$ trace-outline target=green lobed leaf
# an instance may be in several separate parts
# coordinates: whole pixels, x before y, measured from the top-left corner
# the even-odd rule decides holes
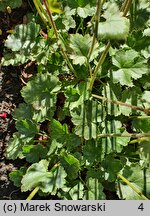
[[[88,4],[84,7],[78,7],[77,9],[77,13],[80,17],[85,18],[89,16],[93,16],[95,13],[96,8],[95,7],[91,7],[91,6],[92,5]]]
[[[73,133],[69,133],[67,124],[62,125],[60,122],[54,119],[51,122],[50,127],[52,142],[53,144],[53,141],[57,143],[58,141],[59,145],[62,144],[66,146],[69,151],[74,151],[76,147],[80,145],[81,144],[81,140],[77,135]]]
[[[148,71],[148,70],[145,59],[139,55],[139,53],[133,50],[119,50],[112,58],[113,65],[120,69],[116,70],[114,70],[113,73],[113,78],[115,83],[119,81],[121,85],[133,86],[132,78],[133,79],[138,79],[142,77],[142,75],[147,73]]]
[[[141,138],[143,139],[139,140],[138,150],[139,148],[139,153],[141,160],[141,161],[144,166],[145,167],[149,166],[150,160],[150,138],[148,137],[144,137],[146,138]]]
[[[8,36],[5,42],[5,46],[10,50],[8,50],[4,53],[4,57],[2,59],[2,65],[7,66],[11,64],[14,65],[23,64],[29,60],[30,59],[34,61],[36,59],[32,57],[31,52],[34,46],[37,47],[38,47],[38,41],[36,40],[39,34],[40,30],[40,26],[34,22],[31,22],[25,25],[26,24],[23,24],[17,25],[15,28],[15,33],[13,34],[8,35]],[[13,52],[13,53],[11,52],[12,50]]]
[[[93,163],[95,161],[99,161],[100,163],[103,158],[102,144],[99,142],[95,142],[95,140],[88,140],[87,142],[86,140],[83,150],[83,159],[89,162],[89,163]]]
[[[47,149],[47,148],[40,144],[36,144],[38,145],[27,145],[23,146],[22,151],[23,155],[25,156],[27,161],[30,163],[34,163],[40,161],[41,159],[45,159],[47,155],[48,150]]]
[[[69,0],[64,0],[65,5],[66,4],[71,8],[83,7],[84,8],[88,3],[89,5],[89,0],[73,0],[75,1]],[[96,4],[96,0],[91,0],[90,3],[91,6],[95,6]]]
[[[26,172],[27,168],[25,167],[20,167],[20,169],[19,170],[15,170],[10,173],[9,176],[10,180],[13,181],[14,185],[18,187],[21,187],[21,181],[23,176]]]
[[[5,46],[13,51],[19,51],[20,49],[26,51],[23,53],[28,53],[28,49],[30,49],[35,44],[35,40],[38,35],[40,30],[40,26],[33,22],[31,22],[26,25],[23,24],[16,26],[14,34],[8,35],[8,36],[5,42]]]
[[[119,159],[115,159],[113,156],[109,155],[102,161],[102,167],[104,168],[105,176],[105,180],[107,180],[111,182],[115,181],[117,179],[117,175],[121,169],[122,169],[124,165]]]
[[[24,103],[19,104],[19,107],[15,109],[14,113],[13,111],[13,118],[16,120],[21,120],[26,119],[31,120],[33,115],[33,110],[31,105]]]
[[[60,191],[59,189],[57,196],[58,194],[58,197],[64,200],[82,200],[84,193],[84,186],[82,182],[78,180],[76,180],[72,182],[71,185],[64,186]]]
[[[138,131],[136,132],[142,132],[146,133],[150,132],[150,119],[135,118],[132,120],[132,124],[133,128],[134,128]]]
[[[49,145],[49,149],[47,155],[48,156],[50,157],[55,154],[55,155],[59,154],[57,152],[61,147],[62,149],[63,144],[59,142],[56,141],[56,139],[52,139],[52,140]]]
[[[121,121],[116,120],[112,120],[106,121],[105,119],[105,122],[101,124],[104,128],[104,131],[103,129],[102,134],[118,134],[122,135],[122,136],[110,137],[102,138],[102,147],[103,151],[101,151],[106,153],[104,154],[110,154],[108,153],[114,152],[121,153],[123,149],[123,146],[127,146],[129,141],[130,141],[130,137],[123,136],[125,134],[128,134],[125,127],[123,127]]]
[[[129,26],[130,28],[129,20],[125,17],[122,16],[121,12],[120,12],[116,3],[106,3],[105,11],[103,15],[103,17],[107,20],[99,23],[98,34],[99,38],[102,39],[107,40],[105,39],[116,40],[126,40],[128,36],[129,32]]]
[[[145,49],[149,46],[150,42],[150,37],[149,37],[145,35],[143,35],[143,31],[140,29],[135,30],[137,31],[131,31],[128,37],[127,41],[127,45],[133,49],[140,52],[140,51]]]
[[[70,188],[68,192],[69,192],[69,194],[73,201],[74,200],[81,200],[83,198],[84,190],[84,186],[81,181],[80,183],[79,181],[79,183],[75,185],[75,186]]]
[[[34,138],[35,134],[38,133],[38,129],[36,124],[32,121],[27,119],[22,119],[24,120],[20,120],[16,122],[16,128],[20,134],[21,134],[22,138],[28,138],[29,140],[33,138]]]
[[[19,133],[17,132],[16,131],[13,135],[13,136],[10,140],[8,146],[6,150],[6,156],[8,159],[12,159],[14,160],[18,157],[22,157],[22,148],[24,144],[23,140],[21,138]]]
[[[64,153],[63,155],[62,153],[61,161],[62,165],[64,168],[67,174],[67,177],[71,180],[76,179],[78,177],[78,173],[80,169],[80,163],[78,159],[73,156],[74,155]]]
[[[142,100],[144,100],[148,102],[150,105],[150,91],[144,91],[142,95]]]
[[[68,128],[66,124],[63,125],[58,121],[54,119],[53,119],[50,125],[51,134],[52,138],[57,140],[58,141],[62,143],[64,142],[69,134],[68,133]]]
[[[104,175],[104,171],[102,169],[101,165],[99,166],[95,166],[93,170],[93,167],[88,167],[87,176],[86,175],[87,179],[91,178],[95,179],[99,179],[101,181]]]
[[[87,62],[87,58],[89,51],[91,47],[93,38],[89,35],[87,34],[83,36],[77,33],[73,35],[71,35],[70,40],[70,48],[72,49],[72,53],[70,54],[70,58],[73,59],[73,63],[76,65],[77,64],[81,65]],[[97,42],[96,42],[94,46],[93,52],[91,56],[90,61],[91,61],[96,57],[98,56],[99,50],[99,46]]]
[[[34,109],[34,114],[33,119],[35,119],[37,121],[42,121],[46,119],[50,119],[53,117],[55,108],[56,100],[56,94],[60,89],[60,83],[57,77],[54,76],[48,73],[43,73],[45,74],[38,74],[30,81],[27,84],[21,91],[21,93],[24,98],[25,102],[32,105]]]
[[[40,189],[45,193],[51,193],[52,195],[56,195],[56,194],[58,190],[59,189],[64,188],[66,183],[66,180],[65,179],[67,175],[63,167],[61,166],[57,167],[53,172],[52,171],[50,176],[48,180],[47,178],[47,181],[45,181],[41,184]]]
[[[67,87],[66,86],[65,94],[66,98],[66,102],[65,104],[68,108],[68,105],[70,110],[71,110],[76,107],[82,104],[84,100],[85,101],[88,100],[90,98],[90,94],[91,94],[89,90],[89,82],[87,81],[83,82],[82,82],[77,85],[71,85]]]
[[[62,20],[62,24],[63,22],[64,27],[66,30],[67,31],[71,28],[75,28],[76,27],[76,23],[72,16],[73,15],[75,15],[76,11],[75,13],[75,9],[71,9],[70,7],[66,6],[64,9],[64,14]],[[56,20],[56,24],[57,26],[57,22]]]
[[[14,53],[10,52],[12,53],[5,52],[7,53],[4,53],[4,57],[2,58],[1,63],[3,66],[7,66],[12,65],[17,66],[17,65],[26,63],[28,60],[28,56],[27,56],[23,54],[19,53],[12,52]]]
[[[21,183],[22,183],[21,190],[24,192],[31,190],[38,186],[44,193],[52,193],[55,188],[61,188],[65,184],[65,180],[66,174],[62,167],[58,167],[53,171],[49,172],[48,169],[49,162],[46,160],[42,160],[38,163],[35,163],[30,166],[27,170],[26,174],[23,177]]]

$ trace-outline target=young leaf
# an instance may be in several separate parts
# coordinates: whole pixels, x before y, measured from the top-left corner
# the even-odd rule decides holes
[[[9,144],[6,151],[6,156],[8,159],[12,159],[14,160],[18,157],[20,157],[21,159],[22,155],[22,148],[24,144],[23,140],[20,138],[20,134],[17,132],[15,133],[14,133],[12,138],[10,139]]]
[[[92,44],[92,38],[91,36],[87,34],[88,35],[83,36],[79,34],[74,34],[76,35],[71,35],[70,41],[70,45],[73,54],[70,54],[70,58],[73,59],[73,63],[76,64],[82,65],[82,64],[86,63],[88,54],[91,46]],[[91,56],[90,61],[92,61],[95,56],[96,58],[99,52],[98,46],[99,47],[98,43],[96,42],[94,46],[93,52]]]
[[[15,34],[9,35],[6,41],[5,42],[5,46],[13,51],[19,51],[21,49],[25,51],[26,52],[28,52],[28,49],[32,47],[35,43],[35,39],[38,35],[40,30],[40,26],[35,23],[32,22],[26,25],[20,25],[16,26],[15,30]]]
[[[22,150],[23,150],[23,154],[26,158],[26,159],[29,163],[33,163],[37,162],[42,159],[45,159],[48,151],[46,147],[45,147],[40,144],[36,145],[25,145]]]
[[[58,13],[62,13],[61,6],[62,5],[58,2],[56,1],[58,0],[49,0],[47,1],[48,3],[49,9],[53,12]]]
[[[115,181],[117,177],[118,172],[122,169],[124,164],[122,164],[122,162],[118,159],[116,159],[110,155],[108,155],[102,162],[102,166],[104,169],[105,173],[105,177],[106,179],[104,180],[107,180],[111,182]],[[110,162],[111,160],[111,164]]]
[[[25,167],[20,167],[20,169],[19,170],[15,170],[10,173],[9,176],[11,181],[13,181],[14,185],[18,187],[21,187],[21,181],[23,176],[26,172],[27,168]]]
[[[31,139],[34,138],[35,134],[38,133],[38,129],[36,124],[30,120],[24,119],[23,120],[17,121],[16,126],[17,130],[18,130],[22,137],[23,138],[28,138],[29,141]]]
[[[80,17],[85,18],[89,16],[93,16],[95,13],[95,7],[91,7],[90,4],[88,4],[84,7],[78,7],[77,9],[77,13]]]
[[[62,154],[61,161],[62,164],[67,174],[67,177],[71,180],[76,179],[78,175],[78,173],[80,169],[80,164],[77,158],[76,159],[73,155],[69,154]]]
[[[126,40],[129,33],[129,29],[130,25],[129,24],[129,20],[125,17],[123,17],[119,10],[117,5],[115,4],[117,3],[108,3],[107,6],[106,10],[103,15],[103,17],[107,20],[99,23],[98,31],[98,35],[100,39],[101,39],[108,40],[106,39],[113,40]]]

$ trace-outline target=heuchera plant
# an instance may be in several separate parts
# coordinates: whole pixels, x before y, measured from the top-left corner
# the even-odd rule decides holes
[[[37,66],[37,71],[20,91],[25,101],[14,111],[13,116],[16,121],[17,132],[15,132],[8,146],[6,154],[8,159],[26,159],[27,163],[10,174],[10,178],[16,186],[21,187],[21,191],[31,191],[30,200],[37,192],[41,195],[56,195],[61,199],[107,199],[107,190],[114,192],[122,199],[150,199],[150,171],[149,167],[150,159],[150,90],[149,62],[150,52],[150,39],[149,4],[148,0],[137,1],[127,0],[96,0],[89,1],[85,0],[66,0],[57,2],[52,0],[33,1],[39,16],[35,13],[29,23],[16,26],[15,33],[9,35],[5,43],[6,48],[1,62],[3,66],[33,63]]]

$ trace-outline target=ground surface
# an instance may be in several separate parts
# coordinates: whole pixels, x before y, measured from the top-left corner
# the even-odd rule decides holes
[[[22,100],[20,93],[20,89],[22,88],[22,83],[20,77],[21,72],[21,68],[17,67],[10,67],[12,66],[4,68],[0,68],[0,114],[7,113],[7,119],[0,118],[0,200],[5,199],[24,199],[27,197],[27,193],[22,193],[10,182],[9,177],[9,173],[16,168],[21,165],[21,161],[10,161],[5,158],[5,151],[11,136],[15,130],[15,123],[12,117],[12,113],[14,110]],[[25,15],[29,9],[28,5],[24,4],[21,8],[13,10],[11,14],[0,12],[0,28],[2,32],[2,35],[0,35],[0,61],[3,54],[4,42],[7,36],[7,30],[13,29],[15,25],[22,23]]]

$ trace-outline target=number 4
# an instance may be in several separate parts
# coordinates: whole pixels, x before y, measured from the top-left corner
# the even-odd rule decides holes
[[[139,210],[143,211],[144,209],[143,203],[141,203],[138,208]]]

